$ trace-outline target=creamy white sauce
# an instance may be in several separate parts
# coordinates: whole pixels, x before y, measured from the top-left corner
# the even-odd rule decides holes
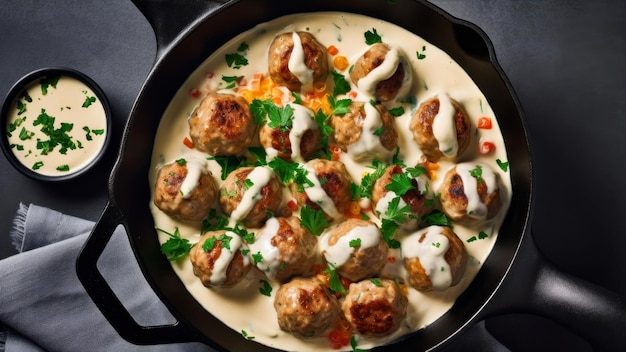
[[[243,220],[250,212],[257,202],[263,198],[261,192],[262,188],[266,186],[274,175],[273,170],[267,167],[262,166],[258,167],[255,167],[248,175],[244,182],[249,181],[251,182],[251,186],[243,191],[244,193],[240,202],[230,215],[231,223],[233,225],[238,222]]]
[[[455,224],[454,231],[465,244],[470,258],[463,277],[457,285],[444,290],[424,294],[409,287],[408,293],[409,305],[406,319],[398,331],[384,338],[359,338],[359,348],[366,349],[388,342],[428,325],[447,312],[460,294],[467,288],[489,254],[498,235],[499,227],[506,212],[511,192],[510,175],[496,167],[495,159],[508,160],[496,117],[484,96],[464,70],[445,53],[412,33],[387,22],[359,15],[326,12],[283,17],[261,25],[236,37],[208,58],[184,83],[162,117],[154,146],[152,161],[154,168],[164,160],[175,160],[188,149],[180,143],[188,134],[187,116],[201,100],[188,95],[192,89],[198,89],[203,94],[220,87],[220,76],[241,75],[251,77],[254,73],[267,71],[267,49],[276,34],[287,28],[311,32],[324,46],[335,45],[352,63],[366,48],[363,38],[364,32],[375,28],[392,48],[400,48],[411,55],[406,55],[407,69],[415,84],[410,85],[410,91],[399,96],[415,96],[418,104],[401,103],[394,101],[386,103],[387,109],[402,105],[406,113],[393,119],[398,133],[399,158],[410,168],[422,161],[423,154],[414,141],[409,128],[410,118],[419,103],[432,97],[432,92],[444,92],[462,105],[474,127],[479,117],[486,116],[492,118],[493,128],[489,130],[474,130],[472,143],[461,161],[481,162],[492,166],[502,181],[501,190],[504,206],[497,218],[478,227]],[[259,343],[288,351],[332,351],[326,337],[302,340],[282,331],[278,326],[272,298],[258,294],[259,280],[268,278],[260,270],[251,270],[241,283],[229,290],[208,290],[193,273],[191,263],[186,259],[172,264],[173,268],[195,299],[206,309],[234,330],[240,332],[244,330]],[[182,236],[193,243],[198,241],[199,229],[193,225],[173,220],[150,203],[156,226],[170,231],[178,227]],[[250,45],[247,55],[251,64],[236,71],[224,63],[224,55],[235,51],[243,40]],[[391,249],[388,255],[390,259],[382,274],[402,278],[406,275],[400,250]],[[348,153],[342,153],[340,158],[355,182],[360,181],[364,172],[372,172],[367,163],[356,162]],[[446,170],[455,165],[451,159],[440,160],[435,178],[430,182],[430,189],[439,189]],[[493,154],[479,156],[477,141],[481,138],[491,141],[497,146]],[[334,209],[334,202],[319,192],[318,185],[316,199]],[[489,237],[468,243],[468,239],[477,235],[480,230],[486,232]],[[358,93],[356,100],[368,102],[370,98],[353,85],[354,91]],[[209,161],[210,172],[218,176],[221,168],[213,161]],[[419,61],[413,51],[425,52],[426,58]],[[411,234],[401,230],[396,236],[400,240]],[[369,211],[371,221],[380,226],[377,216]],[[159,233],[159,240],[162,244],[168,239],[167,235]],[[274,293],[280,284],[270,280]],[[149,176],[153,185],[156,175],[153,171]],[[338,217],[333,226],[342,220],[341,214],[334,213]],[[334,210],[322,209],[332,216]],[[326,84],[332,87],[332,76]],[[340,72],[348,77],[348,69]],[[206,72],[214,73],[210,79]],[[225,93],[237,91],[224,89]],[[285,197],[289,198],[289,192],[285,191]],[[351,350],[349,345],[342,350]]]
[[[377,84],[391,77],[396,71],[400,63],[404,63],[406,67],[406,61],[400,52],[398,47],[392,46],[385,56],[383,63],[372,70],[358,81],[357,88],[368,97],[374,97]],[[398,93],[398,97],[403,97],[407,90],[411,88],[412,76],[405,67],[405,77],[403,81],[403,88]]]
[[[29,102],[21,93],[12,104],[5,128],[10,129],[11,125],[17,126],[8,138],[11,149],[18,160],[26,167],[39,174],[51,176],[62,176],[77,172],[89,165],[103,147],[106,139],[106,114],[100,98],[96,96],[92,89],[77,79],[69,76],[61,76],[55,87],[51,84],[46,88],[48,93],[44,94],[38,78],[24,89],[30,98]],[[53,129],[58,130],[62,128],[61,124],[72,124],[72,129],[66,132],[75,147],[69,147],[64,155],[61,151],[61,145],[57,145],[53,150],[46,152],[37,146],[39,140],[48,142],[52,138],[42,131],[43,124],[35,124],[42,113],[54,119]],[[21,113],[17,103],[24,104],[25,110]]]
[[[456,166],[456,170],[463,182],[464,193],[468,200],[467,213],[470,217],[480,220],[485,220],[487,215],[488,208],[481,200],[477,190],[478,178],[471,175],[472,170],[479,168],[482,170],[480,177],[487,187],[487,194],[491,193],[497,189],[497,181],[494,173],[489,166],[482,163],[461,163]]]
[[[362,127],[360,138],[354,143],[348,146],[348,154],[357,161],[364,161],[376,159],[383,160],[387,160],[396,151],[392,149],[391,151],[383,147],[380,141],[380,137],[375,134],[383,125],[381,115],[377,108],[369,102],[364,104],[365,116]]]
[[[312,87],[313,81],[313,70],[309,69],[306,65],[305,59],[305,55],[300,36],[294,31],[292,35],[294,46],[289,59],[288,64],[289,69],[298,79],[302,85],[305,91],[308,88]]]
[[[337,209],[332,199],[326,192],[322,187],[321,183],[315,172],[315,169],[306,164],[305,163],[304,168],[307,172],[307,179],[314,184],[310,186],[305,185],[304,190],[309,199],[313,202],[319,205],[320,208],[327,214],[333,218],[338,218],[342,215]]]
[[[254,243],[248,245],[252,255],[259,253],[262,255],[262,260],[255,265],[271,279],[275,279],[277,273],[281,265],[278,248],[272,244],[272,238],[276,235],[280,228],[280,224],[277,218],[270,218],[260,230],[256,233],[256,237]]]
[[[447,237],[442,234],[443,228],[439,226],[429,226],[403,238],[401,244],[403,258],[418,258],[420,262],[431,282],[434,289],[440,291],[450,287],[452,281],[452,277],[450,267],[444,257],[445,254],[449,248],[449,241]],[[420,242],[423,235],[424,237]]]
[[[196,188],[198,187],[201,176],[208,174],[207,160],[203,158],[189,157],[185,158],[186,162],[187,174],[180,187],[180,193],[184,199],[188,199]]]
[[[220,286],[226,281],[227,277],[227,271],[228,267],[234,258],[237,253],[242,248],[243,244],[241,237],[233,232],[228,231],[224,235],[231,237],[228,249],[222,245],[219,258],[214,262],[213,268],[211,272],[211,276],[209,280],[212,285],[216,286]]]
[[[346,263],[352,254],[356,251],[361,251],[376,246],[381,241],[381,236],[379,228],[374,224],[370,224],[366,226],[356,226],[338,239],[336,243],[332,245],[329,242],[332,231],[326,232],[324,236],[320,241],[320,251],[328,263],[332,263],[336,268]],[[356,248],[350,246],[350,242],[354,240],[360,240],[360,246]]]
[[[433,134],[439,145],[439,150],[447,157],[451,158],[456,156],[459,148],[457,138],[455,120],[455,110],[449,97],[445,94],[439,94],[436,96],[439,101],[439,109],[437,115],[433,118],[432,127]]]

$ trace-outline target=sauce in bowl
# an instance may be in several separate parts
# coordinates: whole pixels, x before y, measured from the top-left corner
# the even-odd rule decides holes
[[[37,179],[54,180],[64,180],[84,172],[96,162],[103,153],[110,136],[110,110],[104,94],[94,82],[85,76],[73,70],[65,69],[45,69],[31,73],[15,85],[9,94],[2,109],[4,134],[3,149],[11,162],[22,172]]]

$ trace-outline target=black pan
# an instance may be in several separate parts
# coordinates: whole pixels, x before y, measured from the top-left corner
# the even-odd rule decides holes
[[[405,0],[322,0],[310,1],[244,0],[228,2],[217,10],[219,3],[197,0],[181,3],[174,1],[134,0],[155,29],[158,50],[156,61],[133,107],[125,132],[121,151],[109,181],[109,201],[77,261],[78,276],[95,303],[123,338],[137,344],[155,344],[194,341],[205,342],[219,349],[236,351],[265,350],[269,348],[245,339],[205,311],[186,290],[160,249],[149,206],[151,186],[148,179],[153,143],[162,114],[184,80],[217,48],[234,36],[258,24],[286,14],[319,11],[341,11],[358,13],[386,20],[409,30],[445,51],[465,69],[488,99],[498,119],[508,149],[513,191],[512,202],[494,248],[475,279],[447,314],[432,324],[394,343],[389,349],[429,350],[438,348],[473,323],[493,315],[516,312],[538,314],[559,322],[587,340],[599,350],[626,350],[626,340],[622,336],[626,326],[626,299],[606,290],[560,272],[543,258],[534,245],[530,229],[533,198],[531,152],[521,108],[510,84],[496,61],[492,45],[484,33],[474,25],[453,17],[425,1]],[[116,227],[121,224],[125,227],[138,262],[148,282],[178,320],[177,324],[162,326],[140,326],[134,321],[97,270],[96,263]]]

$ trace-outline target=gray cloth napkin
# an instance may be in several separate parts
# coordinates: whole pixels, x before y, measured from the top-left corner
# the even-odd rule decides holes
[[[208,346],[200,343],[192,343],[150,346],[139,346],[128,343],[119,336],[90,299],[76,275],[75,265],[76,259],[94,223],[39,206],[20,204],[14,222],[14,228],[11,234],[14,246],[21,253],[0,261],[0,352],[82,351],[215,351]],[[127,237],[121,227],[113,234],[98,263],[99,270],[138,323],[145,325],[172,324],[175,320],[149,286],[138,267]],[[510,351],[491,336],[484,326],[484,322],[478,322],[442,351],[447,352],[476,351],[478,347],[482,351],[505,352]]]
[[[0,329],[0,343],[4,339],[4,352],[42,351],[213,351],[210,347],[199,343],[192,343],[150,346],[139,346],[131,344],[121,338],[90,299],[76,275],[75,265],[76,259],[94,223],[35,205],[20,204],[14,223],[14,228],[11,234],[14,245],[20,253],[0,261],[0,322],[5,329]],[[172,324],[175,320],[150,287],[141,273],[123,229],[119,228],[112,237],[98,263],[98,268],[133,316],[140,324],[149,325]]]

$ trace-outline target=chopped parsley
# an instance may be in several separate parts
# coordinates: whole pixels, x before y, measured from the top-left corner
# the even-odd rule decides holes
[[[382,39],[375,28],[373,28],[372,31],[368,30],[368,31],[364,33],[365,41],[366,45],[372,45],[378,43],[382,43]]]
[[[314,119],[317,124],[322,136],[320,142],[323,146],[327,147],[328,143],[329,136],[333,134],[334,130],[331,126],[327,123],[329,118],[322,110],[323,109],[318,109]]]
[[[328,101],[332,109],[332,114],[335,115],[344,115],[350,112],[349,108],[352,103],[352,99],[345,99],[335,100],[335,98],[331,96],[332,97],[328,97]]]
[[[227,155],[229,156],[215,156],[207,158],[207,160],[214,160],[220,165],[221,169],[221,180],[225,180],[228,175],[233,171],[240,167],[245,160],[246,162],[246,158],[241,156]]]
[[[437,209],[434,209],[429,213],[424,216],[423,219],[428,225],[432,225],[445,226],[452,227],[452,223],[450,219],[441,211]]]
[[[482,167],[478,165],[473,169],[469,171],[470,175],[475,178],[479,184],[483,183],[484,181],[482,177]]]
[[[60,80],[61,76],[50,76],[52,77],[47,77],[40,79],[41,90],[43,95],[45,95],[48,93],[48,89],[51,85],[55,89],[57,85],[59,80]]]
[[[318,236],[330,225],[326,219],[322,210],[316,210],[308,206],[305,206],[300,209],[301,225],[309,230],[313,235]]]
[[[333,92],[333,96],[336,96],[350,92],[351,88],[349,83],[348,82],[345,78],[345,76],[333,70],[331,73],[332,73],[334,84]]]
[[[418,60],[422,60],[426,58],[426,55],[423,53],[426,51],[426,47],[424,46],[422,46],[422,52],[418,51],[416,51],[416,55]]]
[[[181,237],[178,227],[176,227],[173,234],[157,227],[156,230],[162,232],[166,234],[170,237],[166,242],[161,245],[160,249],[162,253],[166,256],[169,261],[176,261],[187,255],[193,246],[188,240]]]
[[[92,104],[96,102],[96,97],[94,96],[90,96],[92,97],[87,96],[85,99],[85,100],[82,105],[83,108],[87,108],[88,107]]]
[[[413,184],[412,180],[407,173],[396,174],[392,175],[390,183],[385,186],[385,189],[393,192],[399,196],[406,194],[407,192],[417,188]]]
[[[231,89],[236,87],[237,83],[244,77],[242,76],[224,76],[223,74],[222,79],[227,84],[225,88],[227,89]]]
[[[259,287],[259,292],[264,295],[269,297],[271,296],[272,288],[272,287],[268,281],[261,279],[263,280],[259,280],[259,282],[261,285],[261,287]]]
[[[248,59],[244,55],[247,50],[248,50],[249,46],[243,41],[238,48],[236,53],[225,54],[225,57],[227,65],[235,69],[239,69],[244,66],[248,65]]]
[[[352,248],[356,248],[361,246],[361,242],[362,242],[360,238],[355,238],[357,239],[354,239],[349,242],[349,246]]]
[[[264,260],[263,256],[259,250],[256,254],[252,254],[251,256],[253,260],[253,264],[256,265]]]
[[[186,159],[182,158],[180,158],[175,161],[178,165],[183,166],[185,166],[187,162]]]
[[[63,165],[57,166],[56,169],[57,171],[66,172],[70,170],[70,169],[69,165],[65,164]]]
[[[33,123],[33,126],[37,126],[41,125],[41,132],[48,136],[49,140],[40,140],[38,139],[36,147],[40,150],[42,155],[46,155],[54,150],[59,145],[59,153],[66,154],[68,149],[76,150],[76,145],[72,138],[68,133],[73,129],[73,124],[69,123],[64,123],[62,122],[59,128],[54,128],[55,117],[51,116],[46,113],[45,109],[41,109],[41,112]]]
[[[215,246],[215,245],[219,240],[221,244],[221,247],[226,249],[230,251],[231,250],[230,243],[233,238],[233,237],[226,234],[223,234],[218,236],[207,238],[203,244],[202,245],[203,250],[207,252],[211,251]]]
[[[38,161],[36,162],[35,162],[31,168],[33,169],[31,170],[37,170],[41,168],[42,166],[43,168],[44,163],[42,161]]]
[[[377,278],[371,278],[370,281],[371,282],[376,286],[379,287],[383,287],[383,285],[381,281]]]
[[[393,108],[392,108],[388,110],[389,114],[394,117],[398,117],[404,114],[405,113],[405,109],[401,106]]]
[[[501,170],[504,170],[502,171],[506,172],[508,171],[509,163],[510,162],[504,162],[499,159],[496,159],[496,161]]]
[[[333,264],[329,263],[328,262],[328,266],[324,271],[328,276],[329,274],[329,288],[334,292],[336,292],[342,294],[346,294],[346,292],[345,288],[341,282],[341,278],[340,277],[336,272],[336,268]]]
[[[241,330],[241,333],[244,338],[248,340],[254,340],[255,338],[255,336],[249,335],[245,330]]]

